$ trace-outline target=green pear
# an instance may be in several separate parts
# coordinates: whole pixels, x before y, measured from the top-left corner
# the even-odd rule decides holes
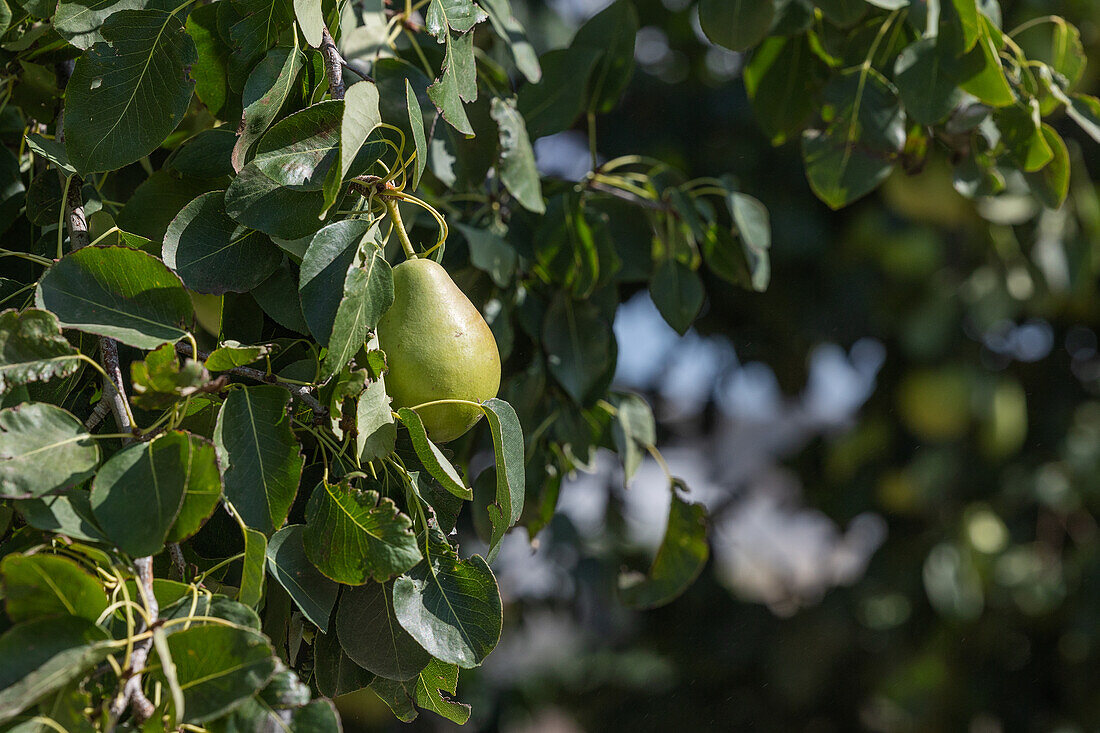
[[[379,344],[387,357],[389,367],[385,385],[395,408],[411,408],[442,400],[464,400],[482,402],[496,396],[500,382],[501,369],[499,353],[494,336],[485,320],[440,264],[430,259],[420,258],[405,261],[393,269],[394,302],[379,322],[377,329]],[[439,443],[453,440],[468,431],[482,415],[481,410],[471,405],[445,403],[416,408],[430,438]]]

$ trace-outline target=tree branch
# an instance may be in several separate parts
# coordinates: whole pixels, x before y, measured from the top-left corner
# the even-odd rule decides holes
[[[153,642],[151,637],[135,643],[131,656],[130,676],[126,681],[121,692],[111,705],[109,711],[113,719],[117,720],[128,706],[132,706],[135,720],[140,724],[153,715],[155,707],[142,690],[142,674]],[[107,376],[104,380],[104,399],[113,415],[120,433],[134,433],[135,427],[131,420],[118,354],[118,346],[116,340],[106,337],[99,337],[100,358]],[[74,175],[65,203],[66,211],[66,225],[69,232],[70,252],[89,245],[90,240],[81,192],[82,180]],[[134,559],[134,566],[150,623],[155,623],[159,614],[159,608],[153,592],[152,556]],[[56,66],[59,89],[64,90],[72,73],[74,61],[61,62]],[[64,143],[64,107],[57,115],[56,140]],[[105,410],[97,406],[88,422],[94,424],[101,420]],[[124,443],[132,442],[132,438],[123,438]],[[144,622],[138,629],[139,633],[144,630]]]
[[[333,99],[344,99],[346,88],[342,76],[342,69],[345,64],[327,27],[322,27],[322,40],[320,48],[326,62],[326,74],[329,85],[330,94]]]
[[[261,370],[248,367],[242,366],[226,370],[231,374],[268,384],[273,384],[288,390],[292,396],[300,401],[312,410],[317,420],[326,420],[329,416],[329,410],[316,399],[306,387],[281,381],[276,377]],[[197,357],[194,356],[190,344],[182,342],[175,345],[177,353],[190,358],[197,358],[204,361],[209,357],[209,353],[199,350]]]

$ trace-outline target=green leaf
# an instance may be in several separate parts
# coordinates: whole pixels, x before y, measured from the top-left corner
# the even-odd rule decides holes
[[[0,638],[0,723],[7,722],[48,694],[85,675],[90,668],[104,659],[110,652],[107,633],[89,621],[73,616],[54,616],[25,622],[8,629]]]
[[[336,202],[345,177],[351,169],[357,155],[369,136],[382,122],[379,106],[379,89],[373,82],[364,81],[350,86],[346,91],[340,131],[339,162],[329,169],[324,187],[326,209]]]
[[[425,134],[423,115],[422,109],[410,82],[407,78],[405,82],[406,90],[406,104],[408,108],[409,121],[412,140],[416,157],[413,163],[413,172],[407,188],[411,191],[415,191],[426,168],[428,152],[428,146]]]
[[[270,350],[268,346],[252,345],[244,345],[232,340],[227,340],[222,343],[213,351],[209,355],[204,363],[207,369],[214,371],[226,371],[236,367],[248,365],[268,354]]]
[[[415,677],[432,660],[430,656],[398,623],[392,607],[392,583],[368,583],[361,586],[345,589],[341,597],[336,617],[336,632],[344,651],[357,665],[377,675],[394,680],[407,680]]]
[[[518,521],[522,513],[525,497],[525,469],[523,433],[518,417],[510,404],[497,398],[492,398],[481,405],[491,431],[496,467],[496,484],[495,499],[487,508],[492,528],[488,554],[488,561],[494,560],[505,532]]]
[[[469,705],[454,701],[451,697],[457,691],[458,666],[433,659],[413,680],[401,681],[377,678],[370,684],[371,688],[401,722],[412,722],[417,716],[416,706],[435,713],[459,725],[465,724],[469,719],[471,710]]]
[[[183,176],[204,179],[221,179],[234,174],[235,170],[232,164],[232,150],[237,139],[236,133],[224,127],[203,130],[190,138],[174,151],[165,165],[173,171]]]
[[[61,615],[75,616],[95,622],[108,605],[109,600],[100,582],[73,560],[61,556],[42,554],[30,555],[10,554],[0,563],[6,612],[14,623],[31,620],[40,616]]]
[[[1041,131],[1046,143],[1053,153],[1053,159],[1039,171],[1025,174],[1029,186],[1033,194],[1048,208],[1057,209],[1063,204],[1068,193],[1070,174],[1070,162],[1067,148],[1064,142],[1055,130],[1050,125],[1043,123]]]
[[[220,410],[214,433],[214,441],[223,470],[225,493],[247,526],[262,531],[267,537],[283,526],[296,495],[304,461],[299,445],[293,434],[286,408],[291,395],[281,387],[262,385],[232,391]]]
[[[523,207],[537,214],[545,213],[546,209],[542,194],[539,174],[523,117],[517,109],[515,99],[504,100],[495,96],[491,102],[491,116],[497,124],[500,150],[497,168],[501,181]]]
[[[744,71],[744,80],[747,93],[757,120],[774,145],[779,145],[801,130],[813,111],[819,108],[819,95],[827,70],[824,64],[812,50],[806,34],[790,37],[768,37],[756,50]]]
[[[169,635],[167,641],[171,657],[175,664],[176,674],[185,705],[184,722],[199,723],[219,717],[263,688],[277,670],[277,660],[268,641],[257,632],[220,625],[202,625],[189,628]]]
[[[985,15],[980,15],[980,34],[974,48],[959,60],[959,86],[985,103],[994,107],[1001,107],[1011,105],[1016,101],[1016,97],[1006,77],[999,55],[1004,43],[1000,32]]]
[[[322,224],[320,217],[325,210],[323,186],[329,169],[338,157],[339,136],[344,103],[338,100],[329,100],[314,105],[280,120],[260,139],[254,159],[246,165],[226,190],[225,204],[228,215],[245,226],[285,239],[296,239],[315,232]]]
[[[314,652],[315,661],[314,678],[319,692],[327,697],[332,698],[366,688],[376,678],[373,674],[355,664],[342,649],[335,632],[315,635]]]
[[[587,111],[606,113],[613,109],[629,83],[633,72],[635,41],[639,28],[638,15],[633,3],[628,0],[618,0],[588,20],[577,32],[571,44],[571,48],[588,48],[597,50],[602,54],[589,80]]]
[[[411,408],[401,408],[398,412],[399,417],[408,430],[413,447],[418,457],[430,475],[438,481],[449,491],[457,497],[468,500],[473,498],[472,489],[466,486],[464,481],[452,464],[438,447],[429,438],[420,416]]]
[[[222,481],[217,459],[216,447],[209,439],[193,434],[188,434],[191,452],[191,461],[182,504],[175,521],[166,538],[166,542],[181,542],[197,533],[216,510],[222,497]]]
[[[15,508],[29,525],[42,531],[64,535],[72,539],[106,543],[107,539],[100,528],[96,525],[91,509],[89,492],[81,489],[71,489],[59,495],[15,502]]]
[[[585,107],[587,82],[601,56],[599,49],[585,47],[552,50],[539,57],[543,75],[540,82],[526,84],[520,91],[517,98],[517,106],[526,123],[529,137],[535,139],[569,129]]]
[[[431,0],[425,15],[425,22],[428,32],[437,38],[449,28],[458,33],[464,33],[471,30],[475,25],[485,20],[488,15],[471,0]]]
[[[329,620],[339,592],[339,585],[321,574],[306,556],[303,543],[304,525],[291,525],[276,532],[266,546],[267,568],[271,575],[284,588],[307,619],[320,629],[321,633],[328,633]]]
[[[833,209],[842,208],[873,190],[885,180],[892,171],[905,143],[905,119],[890,83],[876,71],[865,66],[842,71],[827,87],[825,93],[829,117],[824,129],[805,131],[802,140],[802,151],[808,180],[816,195]]]
[[[290,0],[232,0],[234,10],[239,14],[240,19],[233,23],[228,32],[232,50],[228,65],[230,86],[235,90],[242,89],[250,72],[257,60],[276,44],[283,30],[291,26],[294,18],[294,11]]]
[[[163,627],[153,629],[153,645],[159,659],[161,668],[171,699],[173,716],[170,720],[174,723],[186,713],[186,704],[182,689],[179,684],[176,669],[167,640],[167,633]]]
[[[156,241],[162,240],[169,224],[182,208],[200,194],[224,187],[224,182],[217,180],[180,177],[167,170],[159,170],[140,184],[116,218],[117,225],[124,231]]]
[[[357,398],[356,417],[356,446],[361,462],[373,461],[387,456],[393,452],[397,433],[391,407],[391,401],[385,390],[384,377],[380,377],[369,385]]]
[[[240,115],[240,99],[230,91],[228,81],[228,66],[231,50],[218,29],[219,9],[223,10],[232,6],[212,4],[195,7],[189,12],[185,26],[196,47],[198,60],[191,68],[191,75],[196,80],[195,95],[217,119],[231,120]]]
[[[248,152],[273,123],[297,80],[302,64],[302,54],[295,48],[273,48],[251,73],[245,83],[242,97],[243,109],[243,124],[233,149],[232,158],[233,169],[238,172],[246,165]]]
[[[921,39],[906,47],[897,58],[894,67],[894,80],[897,86],[899,95],[907,113],[915,122],[926,125],[940,123],[957,106],[962,96],[957,86],[957,63],[951,50],[946,48],[935,36]]]
[[[153,152],[182,121],[195,85],[187,70],[198,59],[195,46],[175,12],[148,10],[120,10],[106,20],[101,30],[105,42],[98,43],[78,59],[65,92],[64,128],[66,149],[73,164],[82,174],[118,169]]]
[[[709,40],[732,51],[744,51],[754,46],[764,38],[771,27],[775,12],[775,6],[772,0],[699,0],[699,24]]]
[[[191,301],[177,276],[158,259],[142,251],[122,246],[88,246],[67,255],[46,271],[36,289],[36,306],[56,314],[61,326],[112,338],[128,345],[143,349],[152,349],[166,342],[174,342],[187,335],[183,325],[192,317]]]
[[[72,376],[79,371],[81,364],[77,349],[65,339],[55,316],[47,311],[28,309],[22,312],[10,309],[0,312],[0,393],[22,384]]]
[[[182,431],[171,431],[150,441],[129,445],[113,455],[98,472],[92,485],[91,504],[95,518],[110,539],[124,552],[134,557],[157,554],[162,548],[183,504],[185,495],[194,480],[200,493],[208,490],[211,477],[209,463],[213,456],[202,440]],[[197,475],[192,475],[193,465],[199,469]]]
[[[244,527],[244,556],[242,562],[242,569],[241,582],[237,598],[239,602],[255,609],[263,598],[263,584],[265,573],[267,542],[265,535],[260,531]]]
[[[25,403],[0,411],[0,496],[11,498],[37,497],[71,486],[93,475],[98,464],[100,453],[98,447],[79,420],[61,408],[45,403]]]
[[[610,325],[591,301],[576,301],[559,294],[551,304],[545,315],[542,331],[544,349],[547,355],[549,371],[575,401],[582,404],[590,402],[615,365],[615,344]]]
[[[27,148],[33,153],[46,159],[66,177],[76,175],[76,170],[70,163],[63,143],[56,140],[48,139],[37,133],[31,133],[25,137]]]
[[[187,358],[181,368],[173,344],[165,344],[148,354],[144,360],[137,360],[131,363],[131,378],[133,385],[133,402],[143,409],[154,410],[168,408],[185,398],[194,394],[209,380],[209,375],[201,363]]]
[[[1054,158],[1054,152],[1048,144],[1042,131],[1042,121],[1038,102],[1033,99],[1029,105],[1015,105],[997,110],[994,117],[997,127],[1000,131],[1002,143],[1021,170],[1031,172],[1039,170]]]
[[[851,26],[867,12],[867,2],[863,0],[814,0],[814,4],[822,10],[826,18],[842,28]]]
[[[428,653],[440,660],[466,668],[478,666],[498,643],[502,626],[502,605],[496,581],[484,559],[476,555],[462,561],[438,530],[428,530],[429,556],[395,581],[393,589],[393,607],[399,623]]]
[[[621,393],[611,396],[611,402],[616,409],[611,428],[611,433],[615,448],[622,460],[624,471],[624,484],[629,484],[650,448],[656,445],[656,427],[652,410],[643,397],[632,393]]]
[[[100,33],[100,28],[110,15],[122,10],[141,10],[146,4],[146,0],[63,0],[56,5],[57,9],[51,20],[55,30],[72,45],[82,50],[88,50],[93,44],[106,40]]]
[[[361,244],[366,243],[368,234],[372,233],[372,225],[361,219],[347,219],[327,225],[314,235],[302,259],[299,280],[299,291],[303,314],[310,330],[320,343],[329,344],[335,319],[344,295],[348,274],[354,265]]]
[[[445,51],[440,75],[427,91],[428,96],[445,120],[464,135],[473,136],[474,132],[463,105],[463,90],[470,85],[470,77],[473,73],[473,51],[470,37],[463,41],[463,36],[454,37],[452,33],[444,31],[441,41],[445,43]],[[441,0],[433,0],[434,4]]]
[[[391,498],[380,498],[378,491],[353,489],[347,481],[333,485],[322,481],[313,492],[306,509],[306,529],[302,538],[306,555],[327,578],[350,585],[361,585],[371,580],[382,581],[411,568],[420,558],[411,519],[399,511]]]
[[[681,594],[698,576],[706,563],[708,556],[706,509],[701,505],[687,502],[673,494],[665,536],[646,579],[636,582],[620,581],[620,598],[625,605],[636,608],[654,608],[668,603]]]
[[[297,20],[298,26],[309,45],[315,48],[319,48],[322,40],[322,31],[325,26],[322,14],[322,5],[321,0],[294,0],[293,4],[295,16]]]
[[[487,13],[491,25],[498,36],[507,43],[517,68],[530,83],[537,83],[541,78],[541,70],[536,52],[527,38],[523,28],[514,16],[508,0],[481,0],[480,4]]]
[[[705,289],[699,276],[685,264],[676,259],[668,258],[659,264],[650,282],[649,291],[654,303],[665,320],[671,326],[682,336],[691,326],[702,307],[705,297]]]
[[[466,241],[470,254],[470,261],[473,266],[489,274],[497,285],[502,288],[511,283],[517,263],[517,255],[515,249],[500,236],[491,230],[474,227],[457,222],[453,224],[462,234]]]
[[[1087,133],[1096,141],[1100,143],[1100,99],[1088,95],[1076,94],[1071,97],[1071,101],[1066,107],[1067,114]]]
[[[1047,65],[1065,79],[1065,86],[1067,90],[1074,88],[1080,80],[1086,67],[1087,60],[1078,29],[1061,17],[1049,16],[1046,22],[1035,22],[1014,34],[1013,39],[1022,50],[1029,61],[1038,61]]]
[[[213,191],[200,196],[184,207],[169,226],[164,239],[163,256],[165,264],[178,274],[185,285],[196,292],[220,295],[226,292],[247,292],[271,275],[281,262],[282,252],[265,234],[243,227],[226,214],[224,204],[224,191]]]
[[[297,268],[293,268],[289,262],[283,262],[271,276],[250,292],[257,303],[270,318],[280,325],[299,334],[307,334],[309,330],[305,321],[298,292],[298,275]]]
[[[365,344],[368,332],[376,327],[379,320],[394,302],[394,287],[391,267],[385,259],[383,249],[375,243],[367,242],[360,246],[361,264],[353,265],[347,272],[343,290],[343,297],[340,301],[334,318],[321,373],[321,379],[326,380],[338,373]]]

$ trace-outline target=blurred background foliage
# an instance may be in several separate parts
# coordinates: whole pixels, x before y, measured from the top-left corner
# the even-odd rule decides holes
[[[615,580],[624,565],[643,570],[661,535],[668,500],[660,470],[647,462],[628,490],[610,463],[596,459],[593,474],[569,478],[558,513],[530,547],[521,529],[505,548],[497,571],[506,602],[504,639],[484,668],[462,678],[458,697],[475,707],[469,728],[520,733],[631,730],[1085,731],[1100,727],[1100,622],[1100,376],[1098,272],[1100,265],[1100,149],[1064,116],[1051,122],[1068,143],[1073,171],[1069,198],[1060,211],[1042,210],[1027,196],[972,202],[954,192],[949,156],[936,149],[917,176],[897,171],[878,193],[835,213],[811,194],[796,142],[774,148],[755,120],[740,77],[746,59],[707,43],[688,0],[635,0],[641,21],[634,77],[621,107],[600,121],[599,152],[604,159],[635,152],[660,158],[696,177],[735,172],[740,189],[766,203],[773,221],[772,284],[761,295],[707,276],[707,304],[696,329],[681,339],[663,323],[643,291],[619,312],[619,386],[642,391],[656,408],[662,451],[714,517],[712,559],[698,582],[678,601],[655,612],[626,611],[615,599]],[[539,51],[566,45],[578,24],[605,5],[600,0],[513,1]],[[1093,0],[1005,0],[1004,28],[1050,13],[1077,24],[1088,58],[1100,59],[1100,6]],[[404,727],[366,695],[339,701],[349,730],[452,730],[430,714]],[[539,167],[569,178],[588,169],[583,121],[577,130],[538,141]],[[1100,92],[1095,60],[1078,89]]]

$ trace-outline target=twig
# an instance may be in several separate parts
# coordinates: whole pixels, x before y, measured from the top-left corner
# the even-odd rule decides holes
[[[109,711],[113,720],[117,720],[125,710],[128,704],[132,706],[136,722],[140,724],[151,717],[155,711],[155,706],[142,691],[142,675],[153,641],[151,637],[138,642],[134,645],[130,665],[131,675],[126,681],[122,692],[112,703]],[[134,565],[140,582],[139,589],[146,607],[148,619],[156,619],[159,615],[159,606],[153,592],[152,557],[142,557],[134,560]],[[147,629],[143,619],[136,630],[139,634]]]
[[[326,62],[326,74],[329,85],[330,94],[333,99],[344,99],[346,89],[342,77],[342,69],[345,64],[327,27],[322,27],[322,40],[320,48]]]
[[[329,410],[316,399],[306,387],[281,381],[276,377],[261,370],[243,366],[239,366],[226,370],[232,374],[268,384],[273,384],[288,390],[292,396],[299,400],[311,409],[317,419],[322,421],[328,418]],[[176,351],[184,356],[194,358],[190,344],[182,342],[176,345]],[[204,361],[210,354],[199,350],[197,358]]]
[[[92,413],[86,421],[84,425],[86,431],[90,432],[96,428],[99,424],[111,411],[111,401],[103,397],[95,406]]]
[[[90,240],[81,189],[84,181],[78,176],[74,175],[67,188],[68,193],[63,203],[66,211],[66,221],[69,232],[71,250],[75,250],[88,245]],[[55,65],[59,91],[63,91],[66,87],[76,62],[69,60]],[[64,143],[64,110],[63,105],[56,116],[56,140],[60,143]],[[58,174],[64,188],[66,181],[66,175],[59,169]]]
[[[106,373],[103,399],[112,413],[120,433],[133,433],[136,427],[132,422],[119,361],[117,341],[107,337],[99,337],[100,358]],[[135,720],[140,724],[153,715],[155,707],[142,690],[142,674],[153,642],[150,638],[135,643],[131,656],[131,676],[126,680],[122,692],[112,703],[109,710],[113,720],[117,720],[128,706],[132,706]],[[89,245],[90,241],[82,197],[80,193],[81,180],[74,176],[66,202],[66,225],[69,231],[70,247],[73,251]],[[160,613],[153,591],[152,557],[140,557],[134,561],[149,619],[154,622]],[[72,72],[74,62],[63,62],[57,66],[59,88],[64,89]],[[60,142],[64,141],[64,111],[63,106],[57,116],[56,138]],[[107,411],[97,406],[88,422],[98,413]],[[123,443],[130,443],[133,438],[124,438]],[[102,414],[95,422],[103,419]]]
[[[342,61],[342,67],[350,71],[358,76],[365,81],[372,83],[376,83],[375,79],[371,76],[361,71],[345,61]]]
[[[589,189],[618,198],[643,208],[669,213],[675,213],[674,209],[669,205],[661,201],[644,199],[617,188],[595,181],[591,181],[586,185]]]
[[[182,582],[187,582],[187,564],[178,542],[169,542],[167,547],[174,571]]]

